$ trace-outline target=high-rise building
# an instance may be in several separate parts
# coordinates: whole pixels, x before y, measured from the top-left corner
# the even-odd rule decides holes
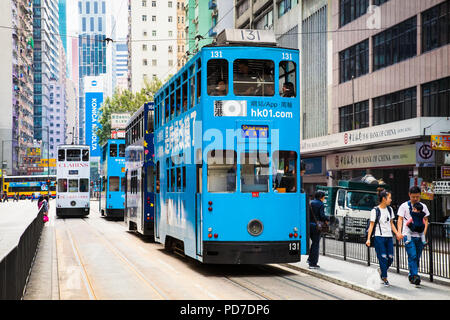
[[[106,33],[107,22],[106,19],[109,8],[106,1],[90,0],[80,0],[78,3],[79,29],[80,28],[78,40],[79,60],[78,68],[79,90],[79,135],[80,143],[85,143],[85,124],[86,120],[83,84],[84,84],[83,78],[86,76],[96,76],[107,73]]]
[[[129,34],[128,38],[129,60],[129,87],[132,92],[140,91],[144,84],[144,80],[151,81],[152,78],[158,78],[164,80],[171,74],[175,73],[177,69],[177,5],[176,1],[147,0],[130,0],[129,5]]]
[[[59,31],[63,46],[66,53],[67,55],[67,10],[66,12],[67,4],[67,0],[60,0],[58,1],[59,13]]]
[[[46,131],[50,124],[49,117],[50,95],[50,79],[59,79],[59,54],[58,50],[59,28],[59,12],[57,0],[33,0],[33,8],[34,16],[33,15],[34,56],[34,138],[42,143],[43,158],[48,158],[47,154],[49,139],[49,135]]]
[[[27,148],[33,147],[33,73],[32,69],[33,59],[33,35],[32,4],[25,0],[6,0],[0,2],[0,24],[6,28],[0,28],[0,39],[2,46],[0,53],[0,94],[2,98],[0,125],[0,151],[5,173],[10,175],[27,174],[28,166],[25,162]]]
[[[128,89],[128,47],[125,40],[120,40],[114,45],[116,46],[115,57],[116,68],[115,71],[115,79],[116,81],[115,88],[122,89]]]
[[[177,70],[184,66],[187,61],[187,59],[185,54],[186,50],[185,27],[186,23],[185,0],[177,1]]]
[[[185,7],[186,24],[185,29],[186,39],[187,59],[191,58],[196,53],[204,46],[212,43],[220,32],[225,29],[234,27],[234,6],[233,1],[227,0],[186,0]]]

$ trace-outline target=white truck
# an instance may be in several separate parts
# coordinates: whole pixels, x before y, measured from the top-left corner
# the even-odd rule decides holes
[[[389,186],[385,184],[380,184],[376,179],[369,179],[370,183],[362,182],[346,181],[342,180],[338,182],[338,186],[334,187],[317,186],[316,189],[324,191],[326,195],[325,206],[325,214],[330,217],[330,231],[334,236],[336,240],[342,240],[344,228],[344,218],[347,218],[345,229],[346,234],[352,236],[357,236],[361,237],[365,236],[365,232],[367,221],[370,217],[371,210],[378,204],[377,193],[377,189],[381,187],[389,190]]]

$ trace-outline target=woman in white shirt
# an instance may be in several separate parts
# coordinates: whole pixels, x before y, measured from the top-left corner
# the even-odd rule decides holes
[[[395,215],[392,208],[388,206],[392,203],[391,193],[381,188],[378,193],[379,205],[372,210],[370,220],[370,224],[366,244],[369,247],[371,243],[371,236],[374,229],[375,229],[375,234],[374,243],[380,267],[378,270],[380,274],[380,277],[386,287],[390,285],[387,279],[387,272],[393,261],[393,240],[392,233],[394,233],[399,241],[403,236],[397,230],[394,223]]]

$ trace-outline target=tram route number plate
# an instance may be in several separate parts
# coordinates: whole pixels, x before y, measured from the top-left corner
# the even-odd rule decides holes
[[[78,170],[69,170],[69,175],[78,175]]]
[[[289,244],[289,251],[296,251],[300,250],[300,243],[296,242],[292,242],[290,243]]]

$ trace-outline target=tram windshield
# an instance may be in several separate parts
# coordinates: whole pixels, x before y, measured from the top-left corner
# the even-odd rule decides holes
[[[269,154],[265,152],[250,152],[246,153],[241,153],[241,192],[269,192]]]
[[[208,178],[208,192],[236,192],[236,162],[237,156],[235,151],[229,150],[212,150],[208,152],[207,164],[208,162],[208,168],[207,172]]]
[[[66,160],[69,161],[81,161],[81,150],[79,149],[67,149],[67,155]]]
[[[270,60],[238,59],[233,62],[233,72],[234,94],[238,96],[274,96],[275,91],[274,86],[274,63]]]

